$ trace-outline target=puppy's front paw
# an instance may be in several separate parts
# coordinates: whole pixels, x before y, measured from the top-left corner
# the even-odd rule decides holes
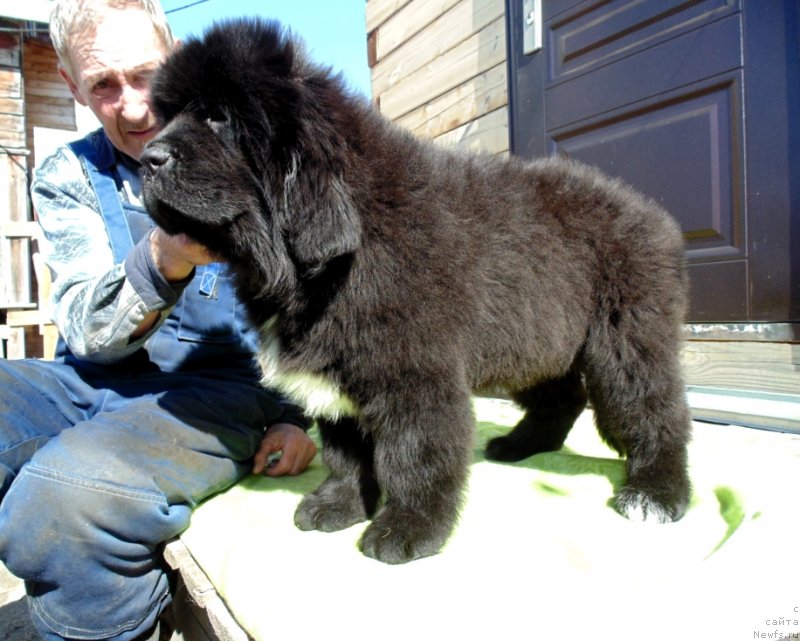
[[[433,524],[431,520],[421,515],[388,506],[373,521],[365,531],[359,544],[363,553],[367,556],[388,564],[399,564],[435,554],[439,552],[449,533],[449,528]]]
[[[327,532],[333,532],[345,529],[368,518],[367,510],[359,493],[348,484],[342,483],[326,482],[314,492],[305,496],[297,507],[294,517],[295,526],[304,531],[315,530]]]

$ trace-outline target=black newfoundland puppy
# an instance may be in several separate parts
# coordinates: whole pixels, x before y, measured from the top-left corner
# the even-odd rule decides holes
[[[419,140],[383,119],[365,100],[348,92],[341,78],[310,62],[298,45],[274,23],[246,20],[219,24],[173,53],[154,78],[151,100],[165,128],[143,153],[145,203],[154,220],[168,232],[185,232],[225,258],[235,274],[239,294],[261,334],[264,384],[282,389],[318,417],[329,478],[301,502],[294,518],[299,529],[335,531],[373,517],[359,544],[366,555],[392,564],[437,553],[454,527],[471,458],[474,426],[470,394],[481,387],[506,388],[526,413],[510,434],[489,443],[487,456],[508,462],[561,447],[571,426],[590,398],[600,433],[627,461],[627,481],[615,497],[618,510],[630,518],[667,523],[683,516],[690,495],[685,452],[691,426],[677,357],[687,290],[680,230],[660,207],[591,168],[555,158],[529,162],[453,152]]]

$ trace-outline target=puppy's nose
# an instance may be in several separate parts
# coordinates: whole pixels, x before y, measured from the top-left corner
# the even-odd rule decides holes
[[[168,164],[174,159],[166,146],[157,143],[146,146],[140,157],[140,162],[149,172],[154,172]]]

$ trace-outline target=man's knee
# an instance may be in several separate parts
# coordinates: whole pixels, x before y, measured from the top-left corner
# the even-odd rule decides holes
[[[150,491],[41,466],[36,456],[32,463],[23,468],[9,490],[0,508],[0,557],[14,573],[23,578],[39,580],[62,580],[81,570],[77,565],[102,567],[108,564],[122,572],[134,574],[145,570],[141,564],[149,564],[158,544],[176,535],[188,525],[190,510],[185,506],[169,506],[164,496]]]
[[[165,498],[156,493],[45,467],[50,458],[37,457],[19,473],[0,508],[0,558],[13,573],[27,581],[35,623],[38,628],[66,637],[81,636],[88,638],[112,638],[126,631],[152,624],[168,596],[168,585],[158,545],[179,533],[189,524],[190,509],[184,505],[169,506]]]

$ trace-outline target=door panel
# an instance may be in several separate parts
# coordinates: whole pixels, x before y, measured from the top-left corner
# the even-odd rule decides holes
[[[685,235],[692,290],[690,320],[695,322],[800,321],[800,284],[797,254],[798,160],[788,149],[800,123],[797,32],[798,0],[707,0],[665,0],[543,0],[544,49],[530,55],[522,54],[522,0],[508,0],[511,152],[530,157],[559,153],[587,162],[624,179],[665,206],[679,220]],[[762,143],[764,128],[773,147]]]
[[[601,66],[595,66],[591,71],[577,75],[570,74],[566,79],[553,79],[545,94],[548,129],[559,128],[593,116],[703,80],[718,74],[741,67],[740,33],[738,15],[713,23]],[[670,61],[687,57],[687,52],[691,52],[691,64],[676,64]]]
[[[551,152],[561,152],[587,163],[599,166],[630,183],[657,200],[677,218],[683,228],[687,246],[687,257],[693,262],[709,259],[742,259],[745,255],[741,163],[730,162],[741,155],[742,141],[739,126],[731,126],[731,113],[738,113],[740,81],[737,74],[718,84],[695,88],[693,93],[682,92],[678,97],[652,101],[628,111],[623,110],[612,118],[582,122],[579,129],[566,128],[551,133]]]
[[[549,31],[554,52],[552,78],[557,81],[573,74],[586,72],[660,43],[691,28],[704,25],[722,16],[735,13],[734,7],[724,0],[708,0],[703,2],[679,0],[659,0],[661,1],[617,3],[614,7],[607,7],[607,3],[599,2],[589,3],[585,10],[566,14],[565,19],[555,21]],[[549,6],[553,14],[565,11],[550,2]]]
[[[715,263],[711,262],[693,264],[690,268],[691,287],[689,297],[692,323],[717,323],[722,318],[743,319],[747,318],[746,298],[741,295],[746,289],[748,280],[747,265],[745,260]]]

